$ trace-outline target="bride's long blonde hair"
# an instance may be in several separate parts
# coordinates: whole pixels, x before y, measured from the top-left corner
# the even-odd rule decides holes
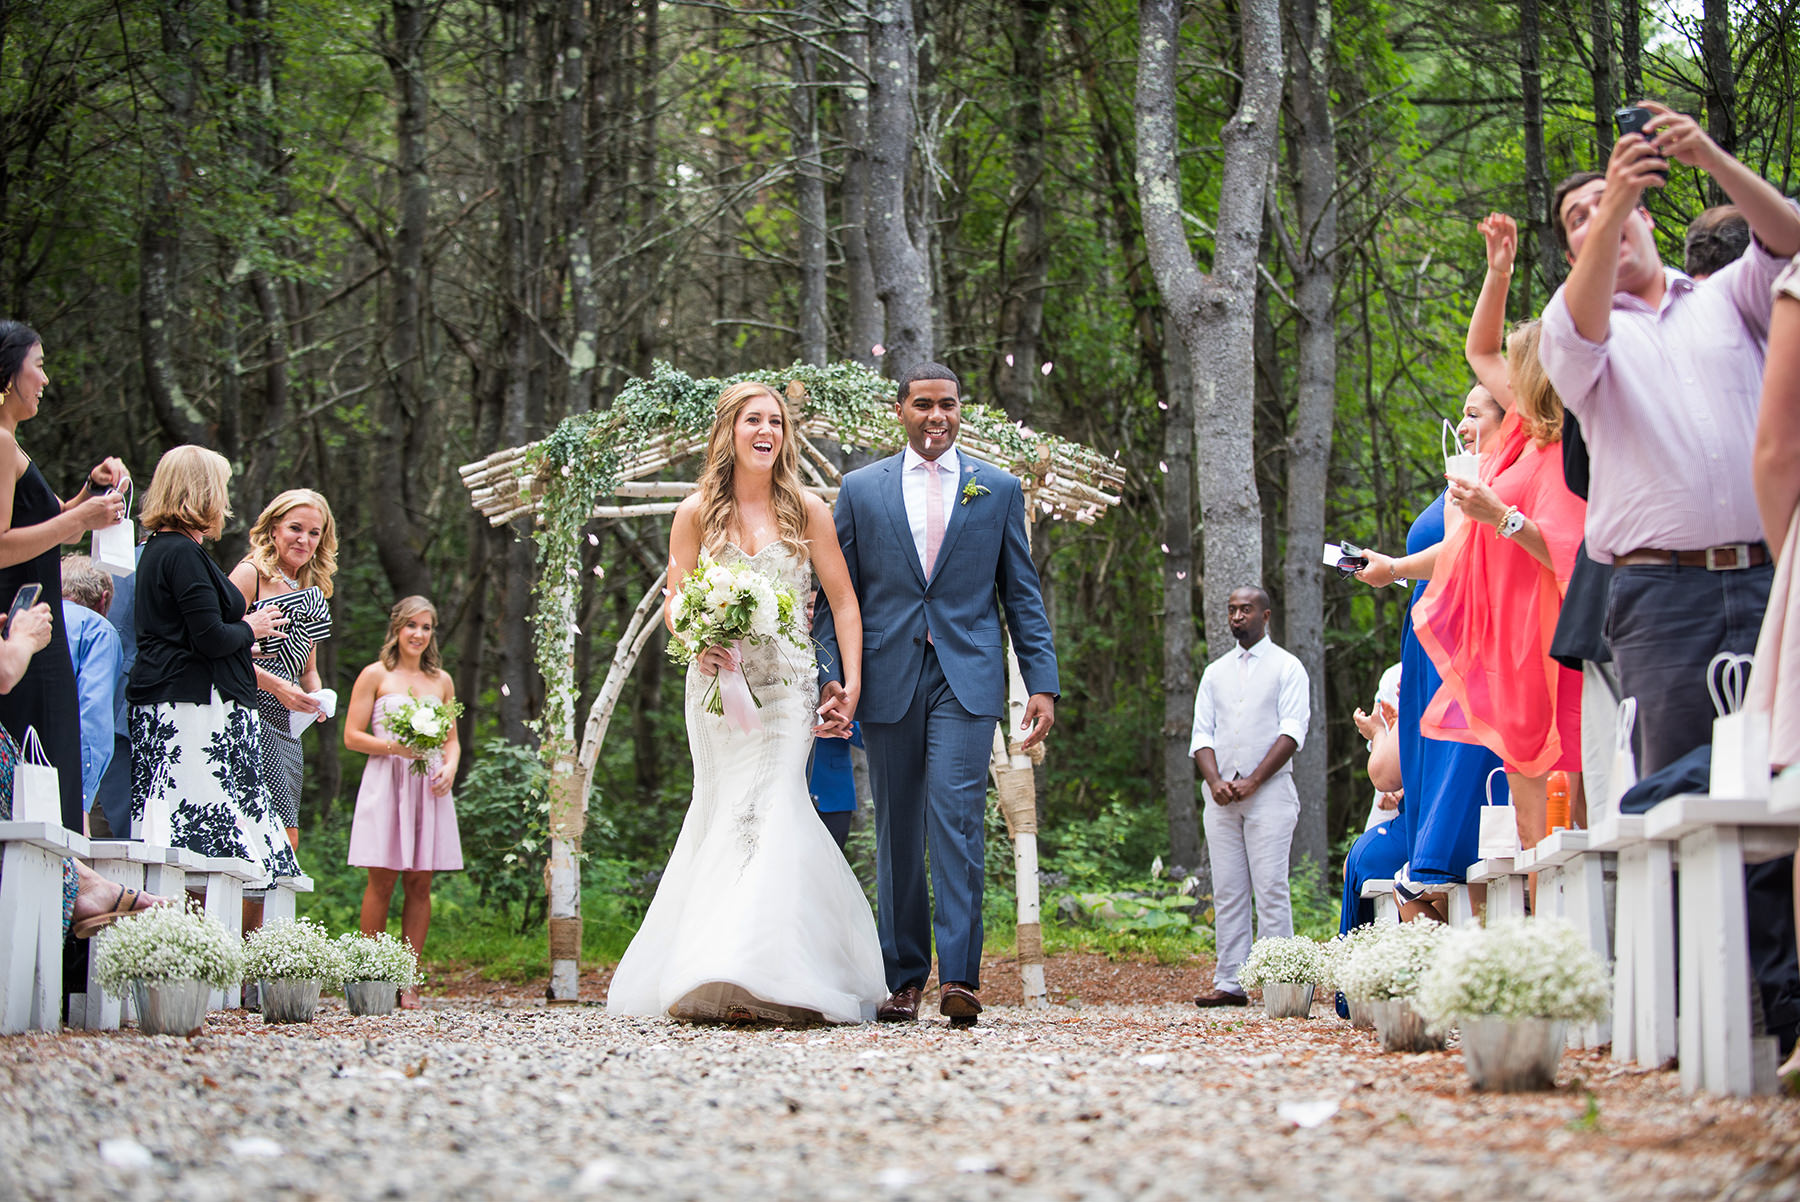
[[[705,462],[696,487],[700,498],[701,546],[710,553],[717,554],[730,537],[738,515],[733,488],[735,468],[735,424],[744,407],[753,399],[763,395],[775,401],[782,418],[782,438],[772,471],[773,500],[778,536],[798,557],[807,557],[805,500],[799,476],[797,434],[789,408],[780,393],[761,383],[743,382],[726,387],[715,403],[715,416],[705,453]]]

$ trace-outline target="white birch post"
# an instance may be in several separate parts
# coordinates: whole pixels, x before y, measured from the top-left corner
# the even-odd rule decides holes
[[[577,770],[574,724],[575,689],[574,674],[575,605],[579,590],[574,580],[560,579],[548,585],[551,630],[540,632],[554,651],[547,659],[557,670],[546,674],[546,701],[542,732],[545,742],[555,746],[549,783],[550,850],[545,869],[551,973],[548,1000],[553,1003],[578,1001],[582,921],[580,911],[580,847],[585,824],[586,776]]]

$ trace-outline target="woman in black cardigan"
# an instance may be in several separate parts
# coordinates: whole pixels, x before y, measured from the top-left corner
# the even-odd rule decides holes
[[[205,538],[218,538],[228,514],[229,462],[211,450],[189,444],[165,453],[142,504],[141,521],[149,535],[136,572],[135,622],[138,652],[126,695],[131,707],[133,817],[144,820],[145,838],[157,841],[165,832],[169,843],[209,856],[241,858],[260,865],[269,878],[300,873],[280,820],[265,803],[260,777],[252,644],[277,637],[288,619],[274,606],[246,613],[242,595],[200,546]]]

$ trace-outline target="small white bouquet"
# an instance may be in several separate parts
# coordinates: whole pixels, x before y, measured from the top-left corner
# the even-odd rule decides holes
[[[1608,1008],[1609,981],[1605,967],[1570,924],[1554,919],[1519,919],[1484,928],[1461,928],[1446,938],[1433,965],[1420,982],[1413,1002],[1423,1017],[1441,1030],[1475,1018],[1542,1019],[1582,1023],[1602,1019]]]
[[[1348,995],[1379,1001],[1410,999],[1417,991],[1422,979],[1435,962],[1450,928],[1426,919],[1394,925],[1378,925],[1373,928],[1374,934],[1350,950],[1338,972],[1338,986]]]
[[[1327,964],[1323,945],[1309,938],[1297,936],[1286,938],[1275,937],[1259,939],[1255,942],[1240,974],[1240,983],[1251,988],[1262,988],[1270,984],[1323,985],[1328,978]]]
[[[712,647],[729,647],[741,662],[742,644],[770,644],[778,641],[800,647],[799,602],[792,592],[748,564],[723,565],[702,552],[695,569],[685,577],[673,600],[672,613],[674,636],[667,649],[673,660],[685,665]],[[743,732],[761,728],[754,711],[761,704],[738,669],[719,672],[703,703],[707,713],[724,717]]]
[[[220,990],[232,987],[243,978],[244,955],[242,945],[217,921],[208,917],[190,901],[183,905],[160,905],[140,911],[107,926],[96,939],[96,977],[102,988],[115,997],[124,998],[132,982],[165,983],[194,980]]]
[[[1327,969],[1328,983],[1343,991],[1343,969],[1349,958],[1356,950],[1379,938],[1384,930],[1396,924],[1391,923],[1365,924],[1333,937],[1323,948]]]
[[[463,709],[459,701],[446,702],[437,698],[421,698],[409,694],[387,711],[386,727],[390,738],[409,749],[420,753],[423,758],[412,760],[409,770],[414,774],[424,775],[429,771],[431,762],[448,740]]]
[[[337,945],[344,962],[344,980],[350,982],[379,982],[391,984],[400,989],[411,989],[418,983],[417,956],[409,943],[384,931],[370,937],[357,932],[345,933],[338,938]]]
[[[318,981],[323,987],[336,988],[345,979],[346,965],[343,953],[321,925],[310,918],[267,923],[246,936],[245,973],[246,978],[265,981],[304,980]]]

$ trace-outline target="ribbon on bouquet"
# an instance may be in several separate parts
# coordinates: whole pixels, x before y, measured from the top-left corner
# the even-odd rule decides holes
[[[743,656],[740,641],[734,641],[730,647],[733,663],[731,667],[718,671],[716,685],[727,722],[741,732],[752,733],[763,729],[758,711],[759,705],[753,695],[741,670]]]

